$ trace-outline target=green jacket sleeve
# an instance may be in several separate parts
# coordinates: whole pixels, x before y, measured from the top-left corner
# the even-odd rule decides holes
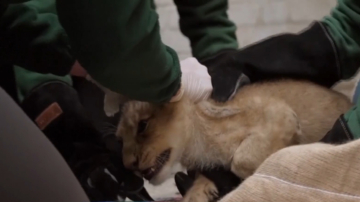
[[[133,99],[157,103],[166,102],[176,93],[180,86],[181,74],[178,58],[175,51],[163,44],[160,37],[159,30],[158,16],[153,8],[151,8],[151,1],[139,0],[57,0],[57,10],[59,18],[69,37],[70,42],[79,62],[89,73],[98,82],[111,90],[127,96]]]
[[[338,58],[341,75],[340,75],[342,79],[347,79],[351,77],[355,74],[358,69],[360,65],[360,0],[338,0],[338,4],[332,11],[330,15],[325,17],[323,21],[330,35],[333,40],[335,45]]]
[[[29,70],[41,73],[51,73],[59,75],[65,75],[69,73],[71,68],[75,61],[74,57],[72,56],[71,51],[65,32],[61,26],[56,15],[52,13],[40,13],[35,5],[28,5],[34,2],[30,1],[26,3],[12,4],[2,7],[4,8],[0,19],[0,62],[3,63],[20,66]],[[55,5],[55,0],[48,0],[50,4],[52,1],[53,8]]]
[[[24,2],[24,4],[35,9],[38,13],[48,13],[57,14],[56,9],[56,5],[55,7],[56,2],[55,1],[57,0],[32,0]]]
[[[200,60],[205,58],[211,56],[221,50],[228,49],[237,49],[238,45],[236,35],[236,26],[228,18],[227,14],[228,4],[228,0],[175,0],[180,18],[180,28],[183,34],[189,38],[191,44],[193,56]]]

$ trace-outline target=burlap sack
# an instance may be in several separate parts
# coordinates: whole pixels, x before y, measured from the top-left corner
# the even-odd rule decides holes
[[[223,198],[220,202],[351,202],[360,201],[360,139],[346,144],[335,146],[318,143],[306,145],[290,147],[279,151],[268,158],[260,167],[253,176],[249,177],[246,181],[235,190]]]

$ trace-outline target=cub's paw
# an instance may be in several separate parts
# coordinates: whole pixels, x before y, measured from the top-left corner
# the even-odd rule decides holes
[[[182,200],[182,202],[213,202],[217,201],[218,197],[218,191],[214,183],[205,177],[201,175],[194,181],[194,182],[193,186],[188,190],[186,194]]]

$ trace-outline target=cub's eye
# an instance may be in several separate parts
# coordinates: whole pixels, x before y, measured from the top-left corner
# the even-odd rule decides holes
[[[142,133],[146,130],[148,123],[148,121],[146,120],[142,120],[138,123],[138,127],[137,134],[141,134]]]

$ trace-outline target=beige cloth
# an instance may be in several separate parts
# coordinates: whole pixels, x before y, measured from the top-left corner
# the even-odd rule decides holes
[[[360,139],[346,144],[336,146],[319,143],[299,146],[295,146],[283,149],[269,157],[259,168],[254,175],[245,180],[238,188],[224,197],[220,202],[351,202],[360,201]]]

